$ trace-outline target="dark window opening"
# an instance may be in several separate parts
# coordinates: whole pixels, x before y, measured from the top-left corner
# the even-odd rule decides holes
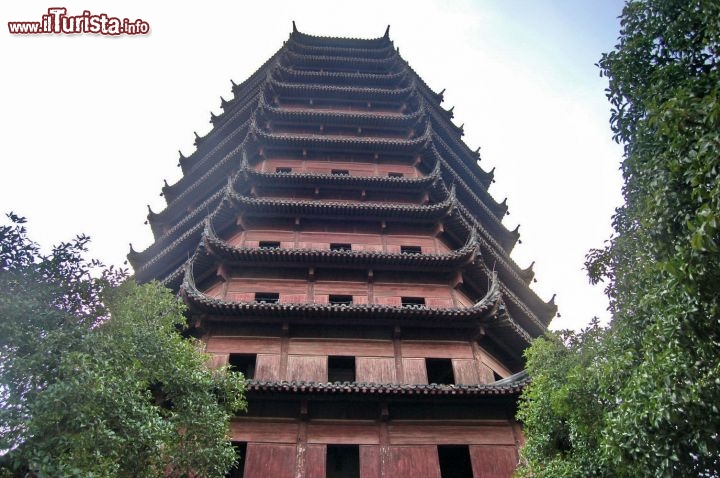
[[[355,382],[355,357],[349,356],[328,356],[328,382]]]
[[[331,243],[330,246],[330,250],[333,251],[351,251],[352,249],[352,245],[348,243]]]
[[[455,384],[451,359],[439,358],[425,358],[428,382],[430,384],[434,383],[437,384]]]
[[[246,379],[253,379],[255,374],[256,362],[256,354],[230,354],[228,362],[231,370],[233,371],[242,373]]]
[[[245,459],[247,450],[247,443],[243,442],[232,442],[232,445],[235,452],[236,458],[235,464],[233,465],[225,476],[225,478],[243,478],[244,476]]]
[[[327,445],[326,462],[326,478],[360,478],[359,455],[359,445]]]
[[[259,247],[265,249],[276,248],[280,248],[280,242],[278,241],[260,241],[259,243]]]
[[[331,172],[332,175],[338,175],[349,176],[349,170],[341,169],[332,169]]]
[[[336,295],[329,295],[329,304],[346,305],[351,305],[353,302],[353,296],[351,295],[338,295],[334,294]]]
[[[292,168],[288,167],[277,167],[275,171],[277,172],[275,173],[283,173],[285,174],[290,173],[292,172]]]
[[[406,254],[421,254],[422,250],[421,246],[407,246],[403,245],[400,249],[401,249],[401,253]]]
[[[404,307],[420,307],[425,306],[425,299],[422,297],[401,297],[401,305]]]
[[[468,445],[438,445],[438,453],[440,468],[440,474],[441,478],[473,478],[472,465]]]
[[[279,300],[279,293],[267,292],[255,292],[255,301],[263,303],[277,303]]]
[[[388,175],[388,177],[395,178],[400,178],[404,176],[404,173],[398,172],[389,172]]]

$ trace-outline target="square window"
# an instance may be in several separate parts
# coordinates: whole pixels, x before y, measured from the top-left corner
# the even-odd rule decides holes
[[[356,378],[355,375],[355,357],[349,356],[328,356],[328,382],[354,382]]]
[[[254,378],[256,365],[256,354],[230,354],[228,361],[231,370],[233,371],[242,373],[246,379],[250,380]]]
[[[329,304],[346,305],[351,305],[353,302],[353,295],[344,295],[330,294],[329,297]]]
[[[399,248],[401,249],[401,253],[406,254],[421,254],[423,249],[419,246],[413,246],[403,245]]]
[[[262,303],[277,303],[279,300],[279,293],[271,292],[255,292],[255,301]]]
[[[259,247],[263,249],[281,248],[280,247],[280,242],[278,241],[259,241]]]
[[[438,445],[438,455],[440,467],[440,478],[473,478],[472,465],[468,445]]]
[[[333,251],[351,251],[352,249],[352,245],[348,243],[331,243],[330,246],[330,250]]]
[[[428,383],[431,384],[455,384],[451,359],[441,358],[425,358]]]
[[[421,297],[401,297],[401,305],[404,307],[425,307],[425,298]]]
[[[360,478],[359,453],[359,445],[327,445],[326,454],[326,478]]]

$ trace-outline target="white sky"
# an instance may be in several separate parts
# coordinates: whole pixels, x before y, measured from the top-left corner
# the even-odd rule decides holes
[[[581,328],[595,315],[608,320],[602,287],[589,287],[583,267],[584,254],[610,237],[610,215],[621,200],[618,166],[623,150],[612,142],[608,124],[609,106],[604,96],[605,82],[594,65],[615,43],[622,0],[336,1],[219,1],[205,2],[83,1],[43,2],[33,1],[0,3],[0,129],[2,140],[0,179],[0,213],[12,211],[28,217],[31,237],[46,247],[84,232],[93,238],[90,255],[110,264],[122,265],[130,242],[140,251],[152,242],[149,226],[144,225],[147,203],[158,213],[166,205],[159,195],[164,178],[171,184],[178,180],[177,149],[188,155],[193,151],[194,130],[203,135],[210,129],[209,112],[220,113],[220,96],[231,99],[230,78],[239,84],[280,48],[290,33],[292,19],[304,33],[327,36],[380,37],[390,23],[390,36],[406,60],[436,92],[446,88],[444,107],[455,106],[455,123],[465,125],[465,141],[472,150],[481,145],[482,168],[496,168],[496,182],[489,192],[500,202],[507,196],[511,214],[504,221],[510,230],[520,223],[521,241],[512,256],[524,268],[534,259],[537,283],[532,287],[547,301],[555,292],[562,316],[554,320],[552,328]],[[99,35],[9,35],[7,21],[39,21],[48,8],[61,6],[78,16],[83,10],[149,22],[150,35],[107,37]]]

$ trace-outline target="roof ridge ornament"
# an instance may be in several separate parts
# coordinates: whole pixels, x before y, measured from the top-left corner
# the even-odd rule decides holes
[[[489,302],[493,301],[497,301],[500,297],[500,287],[499,282],[497,276],[497,272],[493,270],[489,279],[490,284],[487,292],[484,297],[483,297],[472,306],[474,308],[482,308],[486,306]]]
[[[297,30],[296,24],[294,20],[292,20],[292,33],[299,33],[298,28]]]
[[[383,36],[384,39],[389,39],[390,25],[388,25]]]

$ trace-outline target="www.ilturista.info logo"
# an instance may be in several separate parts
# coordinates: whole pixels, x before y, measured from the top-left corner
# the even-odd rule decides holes
[[[66,8],[48,8],[46,15],[42,15],[42,20],[38,22],[28,21],[7,22],[10,34],[79,34],[83,33],[109,35],[128,35],[149,34],[151,25],[140,19],[131,21],[126,18],[122,19],[115,17],[111,17],[104,13],[98,14],[93,14],[88,10],[83,11],[82,15],[68,16]]]

